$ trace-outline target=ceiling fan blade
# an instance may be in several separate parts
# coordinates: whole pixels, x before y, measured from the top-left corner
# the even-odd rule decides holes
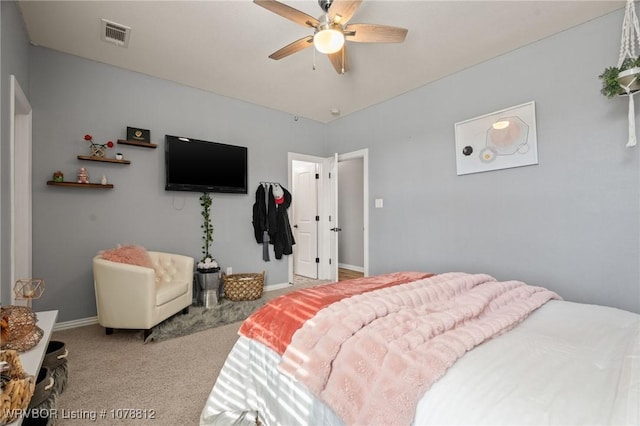
[[[307,36],[295,41],[273,53],[268,57],[272,59],[278,60],[290,55],[298,52],[308,47],[313,46],[313,36]]]
[[[344,26],[351,18],[355,12],[362,2],[362,0],[334,0],[327,12],[328,16],[331,21],[339,24]]]
[[[397,43],[402,42],[405,40],[408,30],[403,28],[383,25],[369,24],[350,24],[345,29],[345,38],[350,41],[368,43]],[[354,32],[356,34],[349,34]]]
[[[344,74],[348,70],[347,66],[346,43],[341,50],[335,53],[327,55],[335,70],[340,74]]]
[[[254,3],[268,10],[303,26],[314,28],[319,25],[319,21],[315,18],[287,5],[274,0],[254,0]]]

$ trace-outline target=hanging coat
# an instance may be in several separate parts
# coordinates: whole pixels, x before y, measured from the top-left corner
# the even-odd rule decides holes
[[[269,208],[271,212],[272,207],[271,202],[273,199],[273,208],[275,215],[275,231],[269,230],[271,238],[271,242],[274,246],[275,255],[276,259],[281,259],[283,254],[288,255],[292,254],[292,247],[295,243],[288,216],[287,211],[291,204],[292,200],[292,196],[286,189],[282,187],[283,195],[284,200],[277,204],[273,198],[273,193],[271,190],[270,193]]]
[[[273,191],[273,185],[269,185],[269,189],[267,195],[267,228],[269,235],[271,243],[273,244],[274,239],[278,231],[277,212],[277,208]]]
[[[265,197],[265,190],[263,185],[259,185],[256,191],[255,198],[255,202],[253,205],[253,213],[252,222],[254,230],[254,235],[257,243],[262,243],[264,233],[267,229],[267,219]]]
[[[270,240],[269,233],[269,223],[267,213],[267,200],[265,188],[261,183],[256,191],[256,200],[253,206],[253,219],[252,221],[254,229],[254,235],[257,243],[263,244],[263,261],[270,261],[269,256],[268,245]]]

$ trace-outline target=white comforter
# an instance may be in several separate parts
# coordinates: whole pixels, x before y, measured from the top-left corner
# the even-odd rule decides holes
[[[524,322],[508,333],[484,343],[462,357],[447,372],[420,400],[414,420],[415,425],[640,425],[640,316],[619,309],[560,301],[550,301],[533,313]],[[301,385],[278,371],[277,366],[280,358],[274,351],[241,336],[226,361],[201,414],[200,425],[254,424],[256,412],[266,425],[341,425],[341,420],[320,401],[315,398]]]

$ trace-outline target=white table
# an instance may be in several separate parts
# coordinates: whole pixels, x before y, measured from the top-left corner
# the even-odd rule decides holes
[[[19,354],[21,364],[24,370],[29,374],[37,377],[46,352],[57,317],[59,311],[56,310],[52,311],[36,312],[37,318],[37,326],[43,330],[44,334],[38,344],[29,350]],[[17,426],[22,424],[22,419],[19,419],[14,422],[9,424],[11,426]]]

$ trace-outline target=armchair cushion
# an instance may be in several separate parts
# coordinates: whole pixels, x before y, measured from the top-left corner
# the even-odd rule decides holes
[[[100,254],[100,258],[114,262],[135,265],[149,268],[153,268],[152,260],[145,248],[137,245],[127,245],[123,246],[120,246],[114,249],[102,251]]]

